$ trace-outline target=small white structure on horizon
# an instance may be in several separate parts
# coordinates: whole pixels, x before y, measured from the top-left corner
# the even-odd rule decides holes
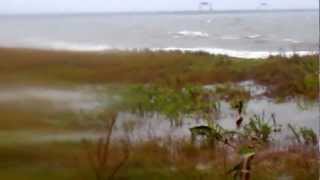
[[[258,10],[264,10],[269,8],[269,4],[266,2],[261,2],[257,7]]]
[[[201,2],[200,1],[198,8],[199,11],[212,11],[213,9],[212,3],[205,1]]]

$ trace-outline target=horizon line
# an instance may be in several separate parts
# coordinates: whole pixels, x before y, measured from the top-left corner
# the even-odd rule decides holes
[[[303,8],[297,9],[299,8],[291,9],[275,8],[273,9],[221,9],[201,11],[199,10],[176,10],[172,11],[168,10],[144,11],[95,11],[63,12],[39,12],[33,13],[29,12],[19,13],[0,13],[0,16],[24,16],[51,15],[87,15],[108,14],[113,14],[115,15],[120,14],[118,15],[125,14],[173,14],[186,13],[195,14],[193,13],[200,14],[222,13],[235,12],[240,12],[238,13],[245,12],[288,12],[293,11],[291,12],[298,11],[319,11],[319,8]]]

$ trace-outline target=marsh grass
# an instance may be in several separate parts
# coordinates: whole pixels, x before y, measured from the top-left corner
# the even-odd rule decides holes
[[[218,114],[220,110],[220,106],[218,101],[216,101],[215,97],[213,92],[206,90],[199,86],[187,86],[180,89],[171,88],[167,87],[156,86],[152,86],[134,86],[122,95],[124,100],[122,103],[126,109],[134,113],[139,114],[143,116],[146,114],[152,115],[157,114],[163,115],[170,120],[172,125],[181,126],[184,118],[188,117],[199,118],[206,120],[209,124],[216,119],[213,118]]]
[[[107,115],[108,119],[104,120],[105,122],[103,136],[98,138],[97,142],[91,142],[87,140],[84,140],[84,144],[86,145],[89,163],[93,171],[96,180],[114,180],[117,174],[126,164],[129,158],[130,154],[130,139],[128,138],[118,141],[120,141],[122,145],[120,149],[122,153],[119,158],[115,160],[114,157],[111,161],[110,155],[112,154],[112,137],[115,126],[117,119],[117,113],[112,112]],[[93,146],[93,151],[92,149]],[[114,164],[112,165],[109,164]]]
[[[0,103],[1,108],[0,109],[1,123],[0,130],[3,131],[34,131],[39,131],[50,132],[54,131],[61,132],[65,131],[84,130],[92,129],[96,127],[100,124],[99,118],[95,118],[101,113],[96,111],[90,112],[71,111],[67,110],[60,111],[55,111],[50,105],[46,104],[27,104],[21,105],[14,103]]]
[[[207,95],[198,87],[219,83],[234,83],[248,80],[252,80],[267,87],[268,91],[265,95],[282,99],[299,96],[305,97],[312,100],[316,100],[318,79],[317,72],[318,67],[317,56],[310,56],[286,58],[282,57],[271,57],[265,60],[257,59],[251,60],[209,55],[204,53],[156,52],[120,52],[98,53],[52,52],[46,51],[19,49],[0,49],[0,83],[5,86],[23,85],[66,86],[111,84],[126,89],[130,87],[143,87],[135,91],[139,94],[133,100],[132,107],[142,103],[140,107],[141,112],[161,112],[172,118],[179,118],[180,114],[193,113],[207,114],[209,102],[201,99]],[[233,179],[227,175],[225,172],[240,161],[239,147],[248,146],[245,142],[239,142],[238,147],[234,149],[228,148],[222,143],[214,148],[193,146],[189,139],[172,139],[150,139],[146,141],[136,143],[131,147],[127,165],[119,170],[115,179],[191,179],[218,179]],[[13,143],[0,143],[0,179],[95,179],[92,168],[88,162],[88,152],[80,142],[67,141],[61,142],[49,141],[51,142]],[[252,163],[252,180],[270,180],[285,176],[295,179],[316,179],[318,175],[317,153],[314,148],[310,148],[310,143],[302,143],[284,150],[276,150],[263,145]],[[53,112],[50,104],[44,105],[40,103],[41,109],[30,107],[26,109],[15,104],[0,104],[1,125],[0,130],[13,131],[19,131],[23,129],[50,131],[58,134],[62,131],[72,129],[83,130],[101,125],[96,118],[92,118],[93,114],[88,114],[79,118],[79,114],[67,112]],[[222,99],[232,102],[250,98],[248,94],[241,89],[224,86],[215,93],[218,99]],[[109,152],[108,166],[117,165],[122,156],[123,148],[119,143],[113,141],[107,144],[112,146]],[[258,135],[263,132],[269,136],[261,135],[262,139],[270,141],[270,126],[263,128],[254,128]],[[303,135],[298,136],[313,141],[314,134],[303,128]],[[157,101],[156,105],[150,104],[150,98]],[[219,109],[211,104],[209,109]],[[189,86],[189,92],[182,91]],[[117,87],[113,91],[118,92]]]
[[[260,59],[241,59],[218,55],[211,55],[203,53],[159,52],[124,52],[90,53],[47,51],[20,49],[0,49],[0,82],[3,84],[48,84],[52,85],[57,84],[63,85],[78,84],[107,84],[111,83],[122,84],[158,84],[163,86],[180,87],[190,84],[206,85],[210,84],[232,82],[238,82],[246,80],[252,80],[268,87],[268,91],[267,95],[274,97],[278,96],[282,98],[296,96],[304,96],[314,100],[317,95],[317,89],[318,79],[317,74],[318,64],[316,55],[303,57],[295,56],[288,58],[277,56],[270,57],[264,60]]]
[[[119,171],[116,179],[196,179],[214,179],[218,180],[223,179],[232,179],[232,176],[226,176],[226,171],[239,162],[240,156],[229,151],[226,160],[223,155],[227,150],[218,147],[215,151],[209,148],[198,148],[191,145],[189,141],[178,140],[171,142],[172,146],[169,146],[168,141],[162,145],[157,141],[151,140],[133,145],[130,150],[131,154],[126,166]],[[95,179],[87,159],[87,153],[83,148],[83,143],[62,142],[41,143],[41,148],[39,148],[39,144],[0,146],[1,167],[0,174],[0,179],[62,179]],[[296,179],[316,179],[318,176],[317,158],[318,154],[312,150],[302,147],[292,147],[286,150],[265,149],[257,154],[252,163],[252,180],[264,180],[277,179],[282,176],[287,176]],[[119,162],[121,158],[122,147],[113,142],[111,154],[109,156],[110,162]],[[175,153],[169,153],[173,147]],[[117,165],[115,163],[110,165]]]

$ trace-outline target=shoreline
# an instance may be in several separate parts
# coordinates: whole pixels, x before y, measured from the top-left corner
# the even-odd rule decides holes
[[[176,47],[158,48],[110,48],[106,46],[76,46],[78,45],[70,46],[61,44],[61,47],[54,47],[50,48],[44,47],[18,47],[4,46],[0,46],[0,50],[29,51],[35,52],[60,53],[78,53],[83,54],[81,53],[92,54],[103,54],[126,53],[131,53],[136,54],[149,52],[156,53],[171,53],[194,54],[205,54],[215,56],[225,56],[230,58],[247,59],[267,59],[273,56],[279,56],[287,58],[290,58],[296,55],[301,57],[306,56],[312,56],[319,55],[319,51],[282,51],[284,52],[278,51],[257,51],[241,50],[237,50],[218,48],[208,48],[204,47],[194,48],[180,48]]]

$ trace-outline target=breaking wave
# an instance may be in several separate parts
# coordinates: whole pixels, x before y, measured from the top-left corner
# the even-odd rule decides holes
[[[214,55],[224,55],[232,57],[252,59],[253,58],[267,58],[272,55],[280,55],[288,57],[295,55],[305,56],[306,55],[318,54],[318,51],[260,51],[236,50],[219,48],[203,47],[194,47],[186,48],[176,47],[154,48],[126,48],[112,47],[105,44],[99,44],[79,43],[60,41],[56,41],[52,42],[31,44],[28,44],[24,46],[12,46],[15,47],[24,47],[37,49],[56,50],[66,51],[87,52],[97,52],[120,51],[133,51],[138,52],[147,51],[151,51],[155,52],[162,51],[170,52],[175,51],[179,51],[185,53],[193,53],[202,52]]]
[[[205,32],[196,31],[192,31],[185,30],[181,31],[178,32],[174,33],[173,33],[175,37],[193,37],[204,38],[209,37],[209,34]],[[170,34],[172,34],[171,32]]]
[[[295,51],[279,52],[275,51],[271,52],[267,51],[255,51],[235,50],[216,48],[183,48],[173,47],[169,47],[167,48],[154,48],[151,50],[156,51],[177,51],[194,53],[199,52],[203,52],[214,55],[226,55],[231,57],[242,58],[252,59],[255,58],[262,58],[264,59],[269,57],[270,56],[280,55],[288,57],[295,55],[303,56],[317,54],[320,52],[310,51]]]
[[[289,42],[290,43],[297,44],[302,43],[300,41],[293,39],[287,38],[282,40],[285,42]]]
[[[51,48],[58,50],[62,50],[79,51],[103,51],[111,49],[110,47],[106,45],[92,44],[85,44],[69,43],[61,41],[62,42],[55,42],[51,44]]]
[[[262,37],[262,35],[258,34],[252,34],[245,37],[248,39],[256,39]]]
[[[240,37],[229,35],[224,35],[226,36],[221,36],[220,39],[225,40],[237,40],[242,39]]]

